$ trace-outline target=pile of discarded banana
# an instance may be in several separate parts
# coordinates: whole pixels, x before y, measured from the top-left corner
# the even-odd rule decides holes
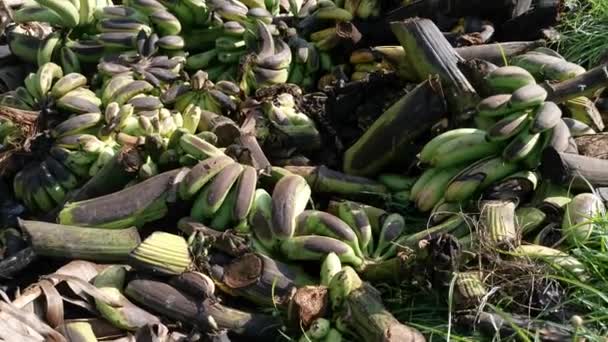
[[[35,125],[29,131],[0,115],[0,153],[12,148],[27,156],[11,177],[14,199],[25,207],[16,229],[0,229],[0,253],[18,257],[0,260],[0,271],[19,272],[17,262],[42,257],[77,260],[88,278],[79,278],[63,268],[32,286],[40,290],[34,304],[48,303],[43,314],[24,321],[37,323],[42,340],[76,339],[93,341],[172,330],[194,332],[179,338],[229,341],[229,335],[270,340],[284,334],[308,342],[371,341],[425,341],[423,335],[387,309],[373,283],[417,283],[416,272],[436,278],[431,287],[451,301],[444,285],[451,282],[458,309],[471,309],[490,296],[479,250],[489,250],[505,258],[525,257],[541,267],[565,270],[585,280],[589,272],[574,253],[581,246],[596,248],[602,234],[588,219],[606,214],[604,204],[596,193],[572,193],[567,187],[541,180],[537,170],[547,146],[559,153],[577,153],[575,137],[603,130],[603,124],[590,111],[590,98],[580,97],[561,103],[552,102],[542,82],[568,80],[586,71],[546,48],[511,57],[510,65],[491,70],[482,83],[488,96],[480,101],[468,125],[441,133],[427,142],[418,155],[421,176],[384,173],[373,179],[352,176],[320,166],[274,166],[274,161],[291,161],[323,148],[322,122],[300,104],[304,93],[330,84],[348,69],[351,81],[363,80],[373,73],[405,74],[402,47],[381,46],[352,52],[347,61],[331,51],[340,46],[343,25],[381,15],[382,2],[375,0],[316,1],[240,0],[123,0],[119,6],[107,0],[32,0],[16,10],[6,35],[12,54],[35,66],[18,88],[0,95],[0,106],[34,115]],[[82,307],[108,325],[105,335],[92,320],[55,320],[52,305],[64,301]],[[449,245],[450,261],[435,259],[443,244]],[[51,32],[41,37],[33,34],[30,26],[45,25]],[[65,281],[74,293],[66,294],[56,285]],[[562,239],[558,245],[549,239],[557,232]],[[231,297],[245,298],[247,310]],[[15,239],[21,249],[12,253]]]

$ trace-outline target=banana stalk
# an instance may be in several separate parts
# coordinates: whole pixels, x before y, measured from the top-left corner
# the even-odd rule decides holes
[[[339,280],[343,284],[352,284],[351,288],[344,294],[344,298],[342,306],[338,313],[349,328],[354,330],[363,341],[376,342],[393,342],[402,341],[421,342],[426,341],[422,334],[416,329],[400,323],[384,306],[378,291],[373,287],[359,278],[356,272],[351,272],[345,271],[349,268],[345,268],[335,276],[333,280]],[[330,286],[330,297],[335,289]]]
[[[210,228],[195,220],[190,217],[184,217],[178,221],[177,225],[179,230],[188,236],[195,234],[199,235],[207,243],[213,248],[234,257],[240,256],[249,251],[249,247],[246,239],[229,232],[221,232]]]
[[[347,174],[362,176],[370,176],[378,172],[385,166],[394,161],[402,161],[406,163],[413,161],[418,150],[413,142],[444,117],[447,110],[443,95],[440,92],[441,86],[437,77],[430,77],[404,96],[385,111],[359,139],[345,152],[343,167]]]
[[[206,110],[202,110],[198,128],[201,131],[212,131],[218,138],[218,146],[227,146],[233,143],[241,134],[240,129],[233,120],[225,116],[214,113]]]
[[[596,187],[608,186],[608,161],[601,159],[567,153],[557,152],[553,147],[546,147],[543,153],[540,169],[542,176],[558,184],[561,184],[576,189],[584,190],[589,189],[589,185]]]
[[[81,201],[109,194],[124,188],[126,184],[134,178],[144,161],[136,148],[125,147],[120,151],[97,173],[80,188],[73,193],[68,195],[67,201]]]
[[[479,101],[479,97],[475,90],[458,67],[458,63],[464,61],[456,52],[435,24],[429,19],[414,18],[399,22],[391,22],[391,29],[407,53],[406,57],[418,76],[418,82],[427,79],[428,75],[438,75],[444,88],[449,105],[454,112],[461,115],[474,108]]]
[[[116,230],[77,227],[37,221],[19,220],[20,226],[27,235],[34,251],[38,255],[43,256],[76,259],[83,259],[102,262],[106,261],[125,261],[130,252],[140,243],[140,237],[135,227]]]
[[[125,294],[134,301],[170,319],[183,322],[207,332],[211,332],[220,329],[227,329],[238,335],[259,339],[271,339],[276,335],[276,331],[282,325],[279,319],[269,315],[256,313],[249,313],[220,304],[214,299],[199,299],[178,290],[167,283],[149,278],[139,278],[130,281],[125,290]]]
[[[286,304],[296,288],[315,283],[304,271],[297,266],[283,263],[261,254],[248,253],[235,259],[225,266],[213,265],[211,275],[221,290],[231,295],[245,298],[258,305],[266,307],[280,306]]]
[[[486,230],[482,235],[486,235],[488,240],[494,248],[505,248],[509,249],[515,246],[518,242],[518,236],[515,219],[515,203],[511,201],[485,201],[481,207],[481,212],[480,223],[484,226]]]
[[[290,172],[304,177],[311,188],[316,193],[323,193],[338,194],[346,197],[355,198],[379,196],[388,192],[387,188],[382,184],[367,178],[347,175],[338,171],[332,170],[323,165],[319,166],[286,166],[285,169]]]

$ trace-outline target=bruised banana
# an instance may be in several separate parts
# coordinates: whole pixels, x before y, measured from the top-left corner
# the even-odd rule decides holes
[[[358,257],[363,258],[364,256],[359,245],[358,239],[355,233],[344,221],[333,215],[325,212],[314,210],[306,210],[297,216],[297,221],[295,235],[315,235],[331,237],[342,241],[349,245]]]
[[[357,267],[363,265],[363,259],[359,258],[348,244],[337,239],[324,236],[311,235],[309,236],[297,236],[281,241],[280,246],[281,251],[289,260],[316,260],[321,261],[328,253],[335,253],[342,263],[349,264]]]
[[[172,185],[172,180],[183,170],[177,169],[162,173],[118,192],[84,201],[69,203],[61,211],[58,216],[59,223],[71,225],[93,227],[120,229],[132,226],[140,226],[147,222],[163,217],[168,211],[165,200],[167,194]]]
[[[233,163],[224,167],[213,179],[210,183],[206,185],[202,191],[198,195],[192,206],[190,216],[197,220],[202,221],[213,217],[224,201],[230,190],[237,180],[244,168],[238,163]]]
[[[461,202],[471,198],[476,192],[481,191],[494,182],[499,180],[517,171],[519,167],[516,163],[505,162],[501,157],[490,157],[481,160],[466,168],[451,180],[445,192],[445,199],[449,202]]]
[[[254,199],[252,207],[248,216],[248,222],[254,235],[263,246],[270,251],[275,250],[278,240],[274,238],[271,228],[272,222],[272,197],[265,189],[257,189],[254,195]]]
[[[385,254],[391,245],[399,239],[405,232],[405,222],[404,217],[398,214],[394,213],[387,216],[383,222],[376,249],[373,255],[374,258],[385,257]]]
[[[360,205],[354,202],[347,201],[343,201],[338,204],[337,213],[338,217],[351,227],[356,234],[358,239],[360,248],[363,253],[369,253],[373,247],[374,242],[370,220],[366,213]]]
[[[276,184],[272,194],[272,221],[271,230],[274,237],[280,240],[288,239],[292,237],[296,229],[297,216],[301,214],[305,209],[311,196],[311,188],[303,177],[296,175],[287,175],[279,180]]]

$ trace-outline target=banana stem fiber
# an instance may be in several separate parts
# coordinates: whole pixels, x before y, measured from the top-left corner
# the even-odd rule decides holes
[[[429,75],[438,75],[442,83],[447,100],[451,110],[458,115],[462,115],[474,109],[480,99],[474,88],[460,70],[458,64],[464,61],[453,48],[435,24],[429,19],[414,18],[403,21],[390,23],[393,32],[406,52],[405,57],[416,73],[419,81],[427,79]]]
[[[119,261],[125,261],[130,252],[141,243],[139,233],[135,227],[113,230],[62,225],[39,221],[19,220],[20,227],[29,238],[33,251],[40,256],[90,260],[98,262]]]
[[[358,279],[353,279],[348,283],[359,285],[348,294],[345,299],[344,305],[341,311],[341,316],[346,324],[357,332],[363,341],[376,342],[401,342],[405,341],[416,342],[424,342],[426,338],[417,330],[401,323],[384,307],[380,294],[376,289],[369,284]],[[348,277],[358,277],[357,273],[353,272]]]

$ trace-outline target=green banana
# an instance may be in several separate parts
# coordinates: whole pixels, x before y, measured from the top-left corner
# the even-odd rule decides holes
[[[369,218],[366,213],[360,205],[354,202],[347,201],[343,201],[338,204],[337,213],[338,217],[351,227],[355,233],[356,233],[360,248],[363,253],[370,253],[374,243],[371,224]]]
[[[508,94],[498,94],[486,98],[479,102],[477,106],[477,112],[479,116],[488,118],[504,116],[504,115],[509,114],[515,111],[514,109],[509,106],[512,95]]]
[[[153,315],[133,304],[124,296],[123,291],[127,275],[126,267],[122,265],[110,265],[98,274],[93,281],[93,285],[106,295],[114,299],[121,304],[118,307],[104,301],[100,298],[95,298],[95,305],[101,316],[117,328],[132,331],[136,330],[144,325],[158,323],[159,319]]]
[[[51,62],[55,50],[60,41],[60,36],[58,32],[53,32],[46,37],[42,42],[38,50],[37,57],[37,62],[40,67],[47,63]]]
[[[13,12],[13,19],[15,23],[42,22],[48,23],[53,26],[64,26],[63,20],[57,13],[45,7],[35,6],[25,6]]]
[[[349,245],[337,239],[324,236],[309,235],[311,236],[297,236],[281,241],[280,246],[280,250],[288,259],[297,261],[300,260],[314,260],[321,261],[328,254],[333,252],[337,255],[342,263],[349,264],[358,267],[363,264],[363,260],[357,256]]]
[[[71,73],[66,75],[61,78],[55,83],[51,89],[51,97],[58,99],[62,97],[71,91],[86,85],[87,83],[87,78],[80,74],[76,73]]]
[[[231,163],[223,168],[213,179],[199,194],[193,204],[190,216],[200,221],[208,218],[212,218],[226,198],[230,190],[237,180],[244,168],[239,163]]]
[[[419,160],[424,163],[429,163],[435,155],[435,151],[441,146],[451,140],[458,137],[465,136],[471,134],[480,133],[484,131],[478,129],[472,128],[458,128],[443,133],[435,137],[425,144],[418,156]]]
[[[410,195],[409,199],[412,201],[415,201],[418,195],[430,181],[439,170],[440,169],[435,168],[431,168],[424,171],[418,178],[412,187],[410,191]]]
[[[376,248],[373,255],[373,258],[386,257],[386,252],[394,242],[397,242],[400,237],[404,234],[406,229],[404,217],[398,214],[394,213],[389,215],[384,219]]]
[[[273,236],[271,228],[272,222],[272,198],[270,194],[263,189],[257,189],[255,192],[253,204],[248,217],[248,222],[254,235],[261,244],[268,250],[274,250],[276,245],[277,240]]]
[[[293,236],[296,229],[296,222],[297,216],[305,210],[311,195],[311,188],[303,177],[296,175],[287,175],[279,180],[275,186],[272,195],[272,221],[271,230],[274,237],[280,240],[287,239]]]
[[[204,140],[192,134],[184,134],[179,141],[179,146],[187,153],[191,155],[200,160],[203,160],[207,158],[212,157],[218,156],[224,154],[221,150]]]
[[[482,133],[475,133],[454,138],[446,142],[435,150],[435,154],[429,164],[434,167],[445,168],[480,159],[498,153],[500,149],[500,145],[492,141],[486,141],[486,135]]]
[[[95,126],[101,122],[102,116],[100,113],[88,113],[86,114],[77,115],[69,119],[62,122],[51,130],[51,135],[56,138],[83,132],[88,129]]]
[[[543,103],[546,99],[548,95],[547,91],[541,86],[536,84],[531,84],[522,87],[513,92],[509,101],[509,107],[515,110],[519,110],[537,106]]]
[[[72,28],[78,26],[80,19],[80,15],[78,10],[72,3],[68,1],[54,0],[35,0],[40,6],[45,7],[55,12],[62,20],[62,26]]]
[[[527,131],[523,131],[512,140],[506,147],[503,151],[502,157],[505,161],[510,162],[515,162],[520,161],[526,158],[533,152],[535,147],[539,143],[541,134],[539,133],[531,133]]]
[[[418,192],[415,198],[416,207],[422,212],[430,211],[443,197],[450,182],[463,168],[463,166],[453,166],[445,169],[441,168],[434,172],[432,177],[425,183],[423,188]]]
[[[329,286],[332,278],[342,269],[342,265],[339,257],[335,253],[331,252],[326,256],[321,265],[320,278],[320,284],[323,286]]]
[[[56,205],[61,205],[66,196],[66,192],[52,174],[44,162],[40,163],[40,170],[39,174],[41,186],[43,187],[46,192]]]
[[[258,178],[256,169],[251,166],[243,165],[244,168],[237,182],[235,191],[236,195],[234,207],[231,209],[232,219],[237,222],[241,222],[247,218],[252,207],[255,196],[256,187]]]
[[[503,67],[499,67],[488,74],[485,79],[487,83],[495,93],[500,94],[511,93],[524,86],[536,84],[534,77],[526,70],[517,66],[505,66]]]
[[[518,168],[517,164],[504,161],[501,157],[489,157],[479,161],[466,168],[451,180],[445,192],[445,199],[449,202],[461,202],[470,199],[476,192],[481,191],[494,182],[499,180],[515,172]]]
[[[315,235],[332,237],[348,244],[359,258],[364,258],[364,255],[360,248],[357,236],[350,226],[336,216],[322,211],[310,210],[304,210],[297,218],[295,235]]]
[[[556,126],[561,118],[562,114],[561,110],[555,103],[551,102],[544,102],[535,110],[534,117],[533,121],[530,128],[530,132],[535,133],[539,133],[551,129]]]
[[[486,137],[488,141],[496,142],[505,141],[511,138],[527,128],[530,122],[529,117],[529,112],[518,112],[510,115],[502,119],[488,129]]]

